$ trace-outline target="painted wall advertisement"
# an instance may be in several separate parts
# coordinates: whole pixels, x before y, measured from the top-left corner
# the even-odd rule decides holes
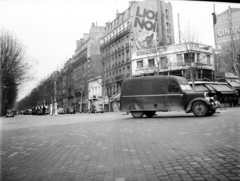
[[[133,31],[132,37],[133,35],[133,51],[132,53],[136,51],[141,50],[152,48],[157,46],[158,42],[158,20],[157,3],[153,1],[154,2],[150,2],[144,3],[146,2],[137,3],[133,10],[133,17],[132,21]]]
[[[233,38],[233,40],[238,39],[240,38],[239,35],[240,37],[240,10],[236,11],[232,11],[234,12],[229,11],[225,11],[225,12],[217,16],[217,23],[215,26],[215,33],[216,43],[221,45],[222,44],[231,42],[231,38]]]

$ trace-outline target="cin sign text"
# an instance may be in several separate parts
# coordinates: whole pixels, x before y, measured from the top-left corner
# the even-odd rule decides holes
[[[221,37],[234,34],[240,33],[240,27],[236,27],[238,26],[235,27],[222,29],[218,29],[217,32],[217,36],[220,37]]]

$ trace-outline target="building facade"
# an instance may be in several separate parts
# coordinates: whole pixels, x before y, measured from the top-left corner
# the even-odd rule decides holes
[[[88,80],[89,80],[96,77],[100,75],[102,71],[101,55],[100,48],[100,39],[102,36],[104,26],[97,26],[93,22],[89,33],[83,34],[83,38],[77,41],[77,47],[75,51],[74,60],[72,64],[72,68],[74,85],[73,91],[74,90],[75,99],[74,104],[76,108],[77,112],[86,112],[88,108],[88,93],[89,95]]]
[[[132,75],[135,76],[161,75],[171,75],[180,76],[184,77],[189,80],[191,79],[191,73],[190,69],[192,70],[193,74],[195,80],[204,80],[202,79],[210,80],[214,80],[214,60],[212,54],[212,47],[207,45],[189,42],[190,43],[185,43],[172,45],[151,49],[138,51],[133,53],[132,58]]]
[[[88,110],[90,109],[92,104],[93,104],[97,107],[105,108],[104,109],[104,111],[108,111],[109,110],[108,106],[109,104],[107,96],[103,97],[103,93],[102,80],[101,76],[99,76],[92,79],[88,80],[88,87],[89,91],[88,98]]]
[[[131,56],[134,52],[160,46],[173,44],[175,43],[174,34],[173,22],[172,7],[170,3],[166,3],[162,1],[156,0],[147,0],[143,1],[135,1],[129,2],[129,8],[122,13],[116,13],[116,18],[111,22],[106,23],[106,25],[101,41],[101,46],[100,46],[102,58],[103,68],[103,73],[102,77],[103,81],[103,86],[105,87],[107,96],[111,97],[118,93],[121,89],[122,81],[126,78],[131,77],[132,69],[131,64],[132,58]]]
[[[217,15],[214,21],[215,44],[220,46],[221,50],[220,54],[216,55],[216,75],[217,77],[221,75],[221,74],[225,72],[236,73],[236,63],[235,59],[237,58],[236,53],[240,51],[239,49],[240,45],[240,8],[230,8],[229,6],[229,9]]]

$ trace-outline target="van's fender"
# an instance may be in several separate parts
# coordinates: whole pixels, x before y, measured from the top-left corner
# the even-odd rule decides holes
[[[204,98],[200,97],[193,99],[190,103],[189,101],[189,105],[188,103],[186,110],[184,111],[187,113],[191,112],[191,108],[193,104],[197,101],[202,101],[203,102],[208,106],[212,105],[211,104],[209,101]]]

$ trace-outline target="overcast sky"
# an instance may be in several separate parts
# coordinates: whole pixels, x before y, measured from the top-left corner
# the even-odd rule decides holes
[[[97,25],[104,26],[106,22],[114,20],[117,10],[121,13],[129,7],[128,0],[0,0],[0,26],[15,33],[18,39],[22,40],[23,44],[26,45],[27,56],[35,59],[39,62],[36,66],[36,80],[26,83],[20,90],[18,100],[26,96],[38,83],[42,79],[54,71],[70,58],[73,56],[76,48],[76,40],[82,38],[83,33],[88,33],[92,22],[97,22]],[[177,15],[179,12],[180,20],[180,29],[182,30],[187,26],[188,22],[193,30],[199,34],[203,44],[214,46],[213,25],[212,20],[213,4],[215,4],[215,12],[219,14],[228,9],[229,6],[233,8],[240,8],[240,3],[230,3],[199,1],[193,1],[167,0],[164,2],[170,2],[173,8],[175,39],[176,43],[178,43],[178,22]]]

